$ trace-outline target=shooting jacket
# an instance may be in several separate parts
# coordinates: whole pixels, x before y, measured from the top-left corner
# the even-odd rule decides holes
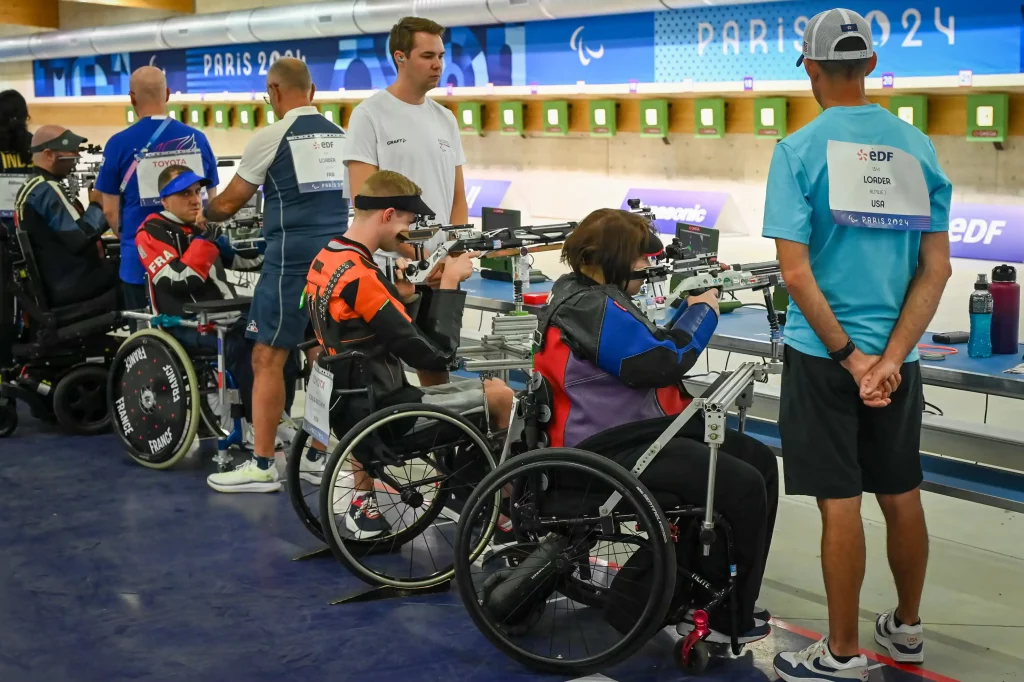
[[[417,370],[444,371],[455,367],[466,293],[458,290],[432,290],[427,287],[418,287],[415,299],[404,303],[393,283],[386,278],[364,245],[344,237],[336,237],[316,256],[308,273],[304,299],[318,340],[330,356],[354,350],[366,354],[371,359],[364,361],[331,363],[335,389],[372,387],[378,406],[419,400],[423,393],[406,380],[403,363]]]
[[[535,356],[535,367],[550,384],[553,401],[549,435],[552,447],[573,447],[596,433],[627,424],[678,414],[692,401],[681,382],[707,346],[717,325],[718,317],[710,306],[704,303],[679,309],[668,327],[659,327],[648,320],[621,289],[612,285],[602,285],[584,276],[569,274],[561,277],[554,285],[550,300],[539,321],[541,344]]]

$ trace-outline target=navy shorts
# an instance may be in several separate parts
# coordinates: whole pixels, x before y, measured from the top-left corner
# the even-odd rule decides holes
[[[822,499],[839,499],[856,497],[864,493],[895,495],[906,493],[920,486],[923,476],[920,454],[920,443],[924,402],[921,372],[919,362],[907,362],[901,368],[901,385],[891,397],[891,404],[883,408],[866,407],[859,397],[859,388],[848,371],[831,359],[811,356],[785,346],[779,420],[786,494],[804,495]]]
[[[245,336],[257,343],[281,349],[292,349],[313,336],[307,309],[300,306],[303,293],[307,284],[306,274],[263,273],[254,290]]]

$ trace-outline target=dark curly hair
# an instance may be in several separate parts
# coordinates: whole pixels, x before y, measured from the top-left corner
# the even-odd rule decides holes
[[[26,99],[16,90],[11,89],[0,92],[0,151],[19,154],[25,164],[31,163],[32,156],[29,150],[31,146],[31,135],[28,130],[27,123],[29,117]]]

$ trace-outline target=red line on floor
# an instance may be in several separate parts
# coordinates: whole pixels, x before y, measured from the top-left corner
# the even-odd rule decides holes
[[[899,663],[888,657],[861,648],[861,653],[869,659],[934,682],[959,682],[958,680],[933,672],[924,669],[918,666]],[[791,623],[773,617],[770,623],[783,629],[813,640],[820,640],[823,635]]]

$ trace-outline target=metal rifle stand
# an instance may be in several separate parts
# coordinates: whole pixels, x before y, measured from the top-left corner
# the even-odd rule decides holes
[[[405,588],[385,585],[373,586],[363,590],[355,592],[331,602],[330,605],[343,605],[355,603],[362,603],[409,597],[442,594],[450,592],[452,578],[437,584],[419,588]]]

